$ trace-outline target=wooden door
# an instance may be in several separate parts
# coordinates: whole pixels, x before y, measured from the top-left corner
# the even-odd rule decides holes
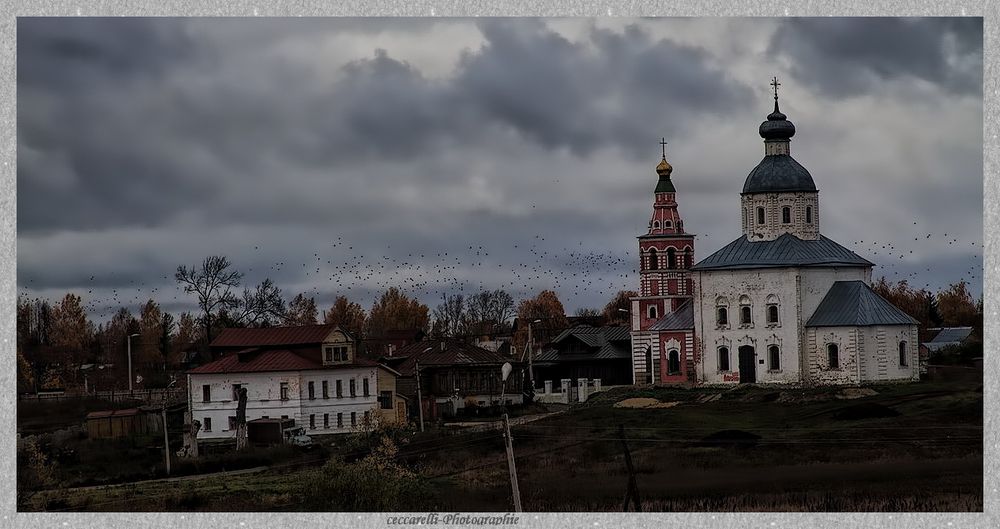
[[[754,348],[751,346],[741,346],[738,351],[739,355],[739,363],[740,383],[756,383],[756,360]]]

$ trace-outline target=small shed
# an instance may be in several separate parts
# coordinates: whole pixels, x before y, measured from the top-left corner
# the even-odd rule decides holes
[[[161,420],[158,414],[149,413],[139,408],[131,408],[127,409],[98,411],[88,413],[86,417],[86,428],[89,439],[103,438],[107,439],[127,437],[138,435],[156,433],[161,431]]]

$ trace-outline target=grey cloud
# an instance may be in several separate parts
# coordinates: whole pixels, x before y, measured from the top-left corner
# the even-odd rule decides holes
[[[982,94],[982,18],[923,18],[915,19],[893,18],[793,18],[784,20],[770,41],[768,54],[787,58],[791,65],[791,72],[796,81],[807,85],[824,94],[839,97],[851,96],[868,92],[879,82],[897,80],[920,79],[943,87],[950,92],[960,94]]]

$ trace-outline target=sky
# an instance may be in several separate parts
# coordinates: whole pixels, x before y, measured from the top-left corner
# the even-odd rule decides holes
[[[181,19],[19,18],[17,30],[17,280],[19,295],[59,300],[69,291],[81,296],[95,321],[105,321],[122,305],[135,313],[150,298],[172,313],[196,308],[173,278],[178,265],[196,266],[206,255],[227,255],[248,287],[270,277],[288,299],[301,291],[327,309],[340,294],[369,308],[378,294],[393,285],[433,307],[446,295],[502,288],[519,300],[548,288],[556,290],[568,312],[605,305],[619,289],[638,289],[636,236],[646,232],[664,137],[685,229],[696,234],[695,262],[740,236],[740,192],[747,175],[765,155],[757,128],[772,109],[771,77],[780,79],[780,108],[797,127],[790,153],[811,172],[820,193],[821,233],[877,264],[873,274],[934,291],[962,279],[982,293],[983,197],[982,21],[974,18],[603,19]]]

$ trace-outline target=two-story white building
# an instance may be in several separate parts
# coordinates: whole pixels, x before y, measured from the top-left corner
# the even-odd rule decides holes
[[[405,415],[396,412],[406,406],[394,391],[396,372],[373,361],[357,357],[356,340],[348,333],[332,324],[258,329],[225,329],[209,346],[219,359],[188,371],[189,405],[192,419],[202,424],[197,436],[199,441],[235,439],[238,390],[247,389],[246,419],[289,418],[311,435],[346,433],[361,424],[370,413],[389,421],[405,420]]]

